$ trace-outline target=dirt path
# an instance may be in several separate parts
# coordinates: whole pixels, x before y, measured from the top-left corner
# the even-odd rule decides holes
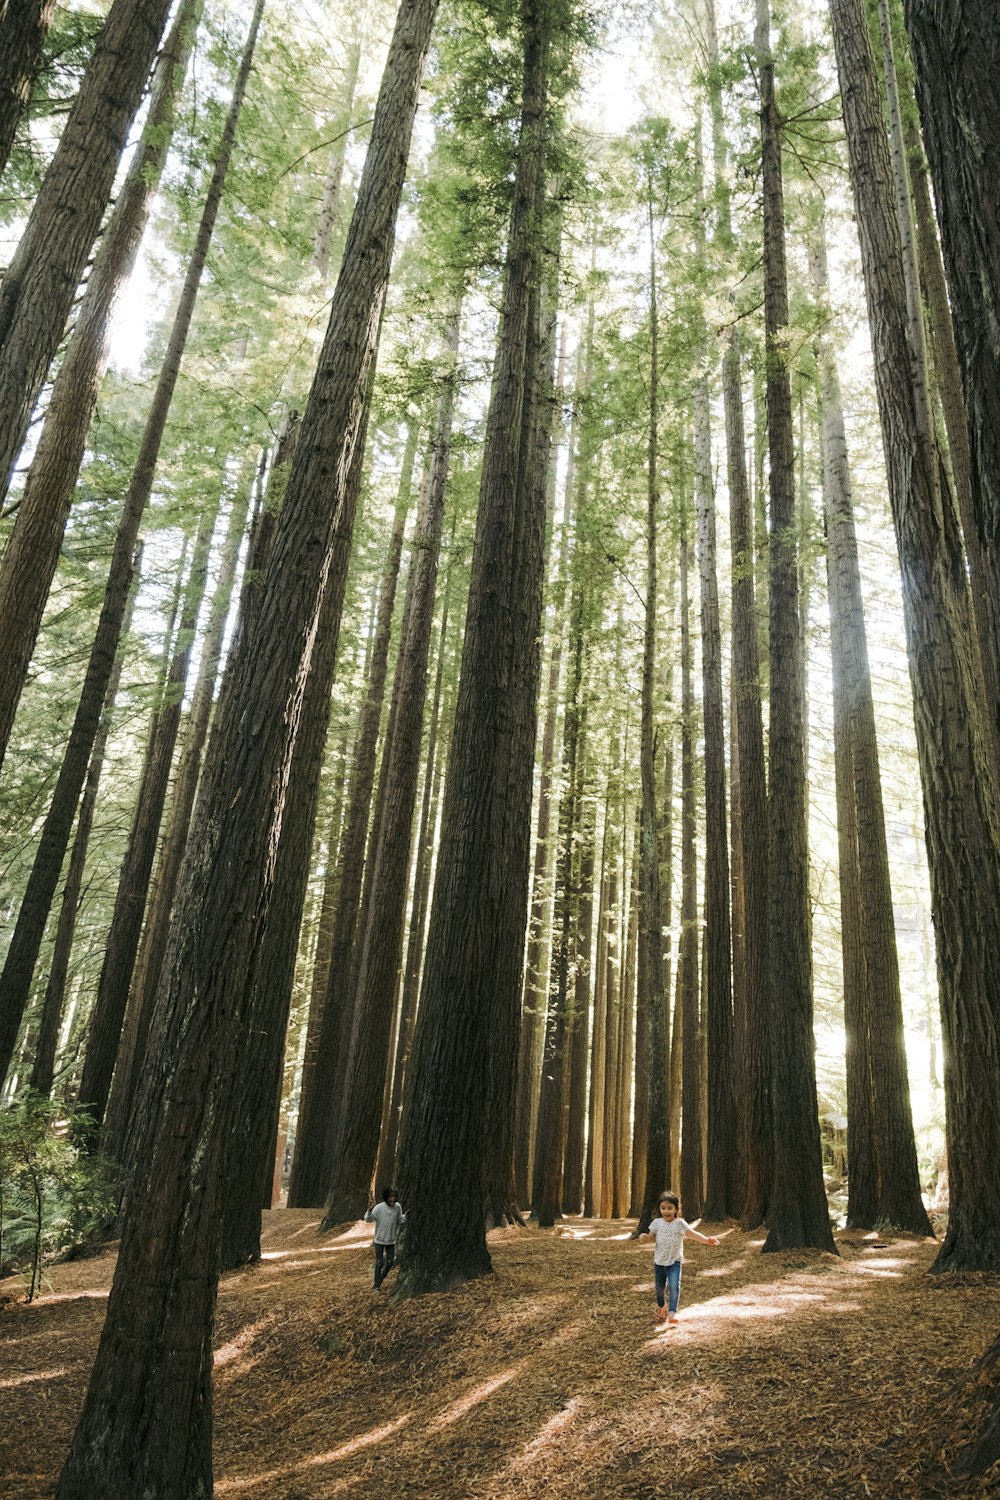
[[[546,1500],[652,1500],[676,1489],[714,1500],[785,1497],[961,1497],[1000,1493],[1000,1477],[957,1481],[945,1462],[967,1439],[983,1398],[968,1372],[1000,1324],[1000,1277],[927,1278],[934,1245],[916,1240],[840,1236],[841,1258],[805,1253],[762,1257],[759,1237],[730,1232],[717,1250],[692,1245],[686,1256],[680,1326],[661,1331],[653,1320],[651,1249],[628,1240],[628,1224],[571,1220],[562,1233],[510,1230],[490,1237],[497,1275],[452,1293],[397,1305],[370,1292],[370,1257],[364,1225],[334,1240],[317,1235],[315,1212],[284,1211],[266,1215],[263,1264],[225,1278],[220,1293],[216,1346],[216,1495],[234,1500],[322,1500],[341,1495],[390,1500],[488,1500],[544,1496]],[[12,1500],[50,1496],[79,1409],[100,1329],[114,1259],[110,1254],[53,1268],[46,1296],[0,1312],[0,1496]]]

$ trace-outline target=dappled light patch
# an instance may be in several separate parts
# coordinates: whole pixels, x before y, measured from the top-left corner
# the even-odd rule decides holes
[[[457,1421],[469,1412],[473,1407],[486,1400],[502,1387],[514,1379],[519,1372],[519,1366],[514,1366],[481,1383],[467,1394],[451,1404],[427,1425],[427,1432],[432,1434]]]
[[[65,1367],[26,1372],[19,1375],[6,1378],[0,1377],[0,1390],[12,1389],[17,1387],[42,1381],[49,1382],[63,1377],[68,1373]]]
[[[268,1482],[287,1479],[311,1469],[321,1468],[341,1462],[364,1450],[384,1441],[405,1426],[411,1418],[407,1415],[361,1435],[329,1451],[313,1455],[299,1463],[234,1479],[217,1481],[214,1486],[216,1493],[225,1493],[248,1488],[254,1488]],[[326,1493],[334,1493],[327,1482]],[[342,1488],[355,1480],[343,1481]]]

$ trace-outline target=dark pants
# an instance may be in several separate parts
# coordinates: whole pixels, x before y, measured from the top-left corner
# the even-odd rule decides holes
[[[396,1244],[383,1244],[376,1241],[374,1245],[375,1255],[375,1263],[374,1284],[376,1291],[394,1265]]]
[[[679,1301],[682,1263],[678,1260],[669,1265],[665,1266],[654,1263],[654,1269],[657,1301],[659,1308],[664,1306],[664,1293],[667,1288],[669,1292],[669,1313],[676,1313]]]

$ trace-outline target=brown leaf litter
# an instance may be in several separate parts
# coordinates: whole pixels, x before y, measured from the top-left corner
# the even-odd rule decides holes
[[[490,1236],[496,1274],[452,1292],[401,1303],[371,1293],[370,1231],[362,1223],[334,1238],[320,1235],[315,1211],[285,1210],[266,1214],[262,1263],[222,1279],[216,1328],[215,1491],[228,1500],[323,1500],[344,1495],[372,1500],[651,1500],[675,1491],[710,1500],[774,1500],[774,1496],[900,1499],[1000,1495],[1000,1466],[978,1479],[957,1477],[949,1468],[982,1422],[998,1378],[974,1367],[1000,1326],[1000,1277],[928,1277],[934,1243],[910,1237],[840,1234],[840,1258],[812,1251],[761,1256],[761,1237],[725,1227],[719,1248],[692,1246],[686,1256],[679,1326],[670,1330],[654,1324],[651,1247],[631,1241],[627,1222],[568,1219],[554,1231],[507,1229]],[[45,1292],[31,1305],[7,1302],[0,1316],[0,1497],[21,1500],[51,1496],[84,1395],[115,1260],[111,1248],[96,1258],[53,1266]]]

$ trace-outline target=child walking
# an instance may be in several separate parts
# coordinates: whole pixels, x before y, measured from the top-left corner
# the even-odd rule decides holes
[[[658,1309],[656,1321],[676,1324],[680,1290],[684,1238],[689,1236],[705,1244],[718,1246],[719,1237],[702,1235],[679,1216],[679,1197],[670,1191],[660,1195],[657,1205],[659,1216],[651,1221],[647,1232],[639,1237],[646,1242],[655,1241],[654,1271]],[[665,1307],[665,1291],[668,1291],[669,1305]]]
[[[394,1264],[397,1234],[406,1217],[399,1203],[396,1191],[392,1186],[385,1186],[382,1193],[383,1202],[376,1204],[371,1201],[365,1215],[365,1221],[375,1225],[374,1240],[375,1259],[374,1282],[374,1291],[379,1292],[382,1283]]]

